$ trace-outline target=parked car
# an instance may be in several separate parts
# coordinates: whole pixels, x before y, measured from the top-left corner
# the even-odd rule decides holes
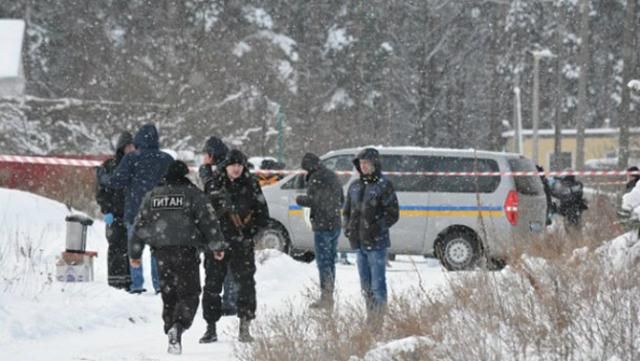
[[[438,257],[448,270],[472,269],[483,256],[496,259],[504,259],[513,245],[527,240],[542,231],[545,223],[546,201],[541,180],[538,176],[522,176],[514,177],[509,175],[477,176],[387,175],[393,184],[398,196],[400,207],[400,220],[391,229],[391,246],[389,253],[432,256]],[[481,151],[403,147],[383,147],[379,149],[383,172],[490,172],[535,171],[535,166],[532,161],[516,154]],[[284,178],[277,183],[263,188],[272,219],[271,226],[260,234],[257,241],[265,246],[285,251],[302,250],[313,251],[313,235],[309,224],[305,220],[305,210],[296,204],[295,197],[306,192],[305,174],[293,174]],[[346,190],[349,184],[358,177],[352,161],[361,148],[334,150],[321,157],[323,164],[334,171],[354,171],[348,175],[338,175]],[[339,241],[339,250],[348,250],[348,241],[342,234]]]

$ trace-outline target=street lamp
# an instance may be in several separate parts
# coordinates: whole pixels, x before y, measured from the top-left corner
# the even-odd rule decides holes
[[[533,146],[532,157],[533,161],[537,164],[539,163],[538,158],[538,138],[539,116],[539,62],[541,58],[551,58],[556,56],[548,49],[542,50],[530,50],[529,53],[531,53],[534,59],[534,80],[533,89],[532,112],[532,130],[533,134],[532,139],[532,148]]]

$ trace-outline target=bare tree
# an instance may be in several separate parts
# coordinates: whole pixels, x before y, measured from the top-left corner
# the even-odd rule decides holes
[[[621,108],[621,114],[619,123],[620,129],[618,166],[622,169],[626,168],[628,164],[629,152],[629,129],[632,122],[632,116],[630,108],[630,90],[627,85],[631,79],[634,67],[633,60],[635,30],[636,8],[636,0],[627,0],[627,10],[624,24],[623,43],[623,74]]]

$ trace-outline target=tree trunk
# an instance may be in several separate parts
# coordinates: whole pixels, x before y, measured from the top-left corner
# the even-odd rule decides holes
[[[636,0],[627,0],[627,10],[624,23],[623,44],[623,58],[622,91],[621,108],[619,124],[620,129],[619,142],[618,166],[622,169],[626,169],[628,164],[629,154],[629,129],[632,122],[632,116],[630,108],[630,91],[628,84],[631,79],[634,66],[633,59],[635,28],[636,10]]]

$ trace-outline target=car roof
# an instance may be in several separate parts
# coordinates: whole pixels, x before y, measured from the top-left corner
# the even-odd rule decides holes
[[[474,156],[474,155],[484,157],[522,158],[522,155],[515,153],[501,152],[480,150],[468,149],[458,149],[444,148],[424,147],[402,146],[377,146],[372,145],[353,148],[347,148],[330,151],[322,156],[321,158],[325,158],[336,155],[347,154],[356,154],[365,148],[375,148],[382,154],[400,154],[421,155]]]

